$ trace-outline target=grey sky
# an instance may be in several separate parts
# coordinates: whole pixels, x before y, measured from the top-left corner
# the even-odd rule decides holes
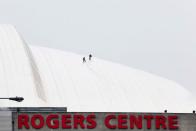
[[[90,52],[98,57],[120,63],[149,72],[168,78],[177,82],[196,93],[196,80],[195,82],[196,74],[196,12],[196,0],[95,0],[23,0],[0,0],[0,23],[7,23],[15,25],[17,29],[22,35],[26,41],[30,44],[45,46],[59,49],[67,51],[71,51],[82,54],[87,54]]]

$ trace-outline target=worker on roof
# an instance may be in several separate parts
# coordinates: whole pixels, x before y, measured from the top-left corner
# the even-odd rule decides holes
[[[92,58],[92,54],[89,54],[89,60],[90,62]]]
[[[83,58],[83,63],[87,62],[86,61],[86,58],[84,56]]]

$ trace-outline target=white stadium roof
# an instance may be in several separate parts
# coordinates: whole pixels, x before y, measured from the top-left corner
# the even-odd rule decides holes
[[[114,63],[102,60],[94,57],[92,61],[82,64],[82,58],[83,56],[68,52],[65,52],[53,49],[27,45],[21,38],[12,25],[1,25],[0,28],[0,97],[5,97],[22,96],[25,100],[19,103],[17,102],[5,100],[0,100],[0,107],[39,107],[46,107],[44,106],[52,107],[67,107],[68,111],[89,112],[87,111],[98,112],[162,112],[166,109],[170,112],[190,112],[196,108],[196,100],[191,93],[181,86],[174,82],[149,73]]]

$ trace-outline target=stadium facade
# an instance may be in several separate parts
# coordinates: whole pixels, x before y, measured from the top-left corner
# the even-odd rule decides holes
[[[25,99],[21,102],[17,102],[6,100],[0,100],[0,105],[2,108],[0,112],[0,130],[35,130],[39,127],[43,127],[43,130],[53,129],[51,122],[59,128],[59,120],[64,123],[67,118],[63,115],[58,116],[59,110],[66,109],[65,113],[69,112],[73,118],[76,123],[80,123],[82,129],[81,121],[77,122],[78,116],[72,112],[81,112],[78,118],[89,120],[90,125],[96,122],[92,116],[83,112],[97,112],[98,120],[102,124],[94,130],[107,130],[111,127],[116,127],[110,129],[121,129],[127,126],[123,124],[127,118],[127,122],[134,124],[126,127],[130,129],[135,126],[135,130],[142,130],[150,129],[154,130],[159,129],[192,131],[196,131],[195,120],[195,114],[191,112],[196,108],[196,99],[187,89],[172,81],[146,72],[118,64],[99,59],[95,57],[90,61],[88,59],[84,64],[82,61],[83,56],[74,53],[61,51],[54,49],[44,48],[46,47],[31,46],[27,44],[18,33],[14,27],[10,25],[0,25],[0,97],[2,98],[19,96]],[[52,116],[56,120],[47,122],[51,113],[48,109],[57,114]],[[121,112],[122,114],[116,113],[112,113],[118,116],[108,116],[106,112]],[[158,114],[166,110],[173,114]],[[152,126],[148,125],[152,118],[155,122]],[[39,108],[47,109],[44,113]],[[142,122],[147,120],[147,126]],[[191,113],[189,114],[175,114],[177,113]],[[105,127],[102,121],[105,121]],[[47,124],[41,123],[46,121]],[[117,126],[114,122],[118,122]],[[87,127],[92,128],[88,124]],[[119,122],[122,124],[119,127]],[[59,117],[63,118],[57,120]],[[33,113],[31,109],[34,109]]]

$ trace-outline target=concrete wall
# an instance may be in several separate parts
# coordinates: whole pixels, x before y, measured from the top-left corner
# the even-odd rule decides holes
[[[0,111],[0,131],[12,131],[12,115],[11,111]]]

